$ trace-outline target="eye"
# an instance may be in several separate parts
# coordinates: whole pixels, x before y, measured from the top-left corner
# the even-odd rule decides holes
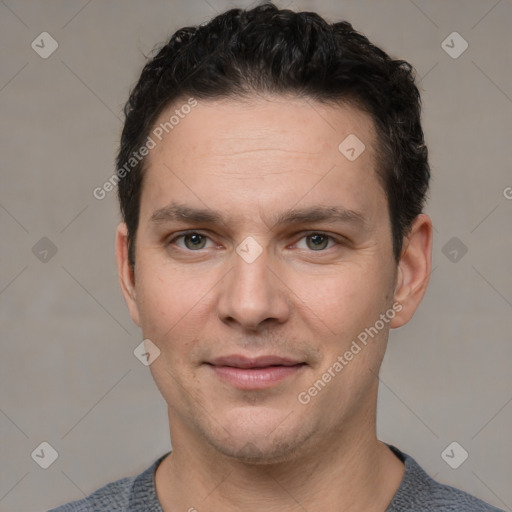
[[[181,249],[190,250],[192,251],[204,249],[206,242],[209,238],[205,235],[197,232],[189,232],[187,233],[183,233],[169,240],[168,244],[175,244],[177,240],[183,239],[185,247],[177,244]]]
[[[318,233],[316,232],[305,235],[301,240],[306,240],[306,248],[317,252],[322,251],[326,249],[331,240],[336,246],[337,242],[333,237],[323,233]],[[302,246],[298,248],[303,248]]]
[[[323,252],[337,245],[341,245],[341,242],[337,241],[333,236],[320,232],[311,232],[302,237],[296,244],[297,248],[304,249],[315,252]],[[168,245],[175,245],[180,249],[187,251],[196,252],[201,250],[207,248],[207,242],[213,243],[207,235],[198,232],[192,231],[177,235],[168,241]],[[305,239],[305,247],[299,244]],[[178,243],[178,239],[182,241],[182,243]]]

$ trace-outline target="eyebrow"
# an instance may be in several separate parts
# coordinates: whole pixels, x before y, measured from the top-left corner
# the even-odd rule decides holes
[[[355,224],[360,227],[366,227],[367,221],[363,214],[357,211],[334,206],[318,205],[304,208],[287,210],[277,215],[272,222],[272,226],[281,225],[305,224],[318,222]],[[150,218],[150,223],[158,224],[162,223],[179,222],[202,224],[227,224],[227,220],[221,214],[206,208],[197,208],[188,206],[183,204],[172,203],[155,211]]]

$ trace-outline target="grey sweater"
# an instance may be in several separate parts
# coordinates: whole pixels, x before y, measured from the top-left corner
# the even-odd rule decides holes
[[[390,446],[391,450],[405,463],[405,473],[399,488],[385,512],[503,512],[460,490],[436,482],[427,475],[414,459],[395,448]],[[48,512],[121,512],[163,512],[156,494],[154,478],[155,471],[159,463],[165,458],[166,454],[157,459],[149,468],[137,476],[124,478],[106,485],[82,500],[70,502]]]

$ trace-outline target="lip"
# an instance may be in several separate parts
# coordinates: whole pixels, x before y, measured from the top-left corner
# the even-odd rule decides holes
[[[225,366],[244,369],[259,368],[263,368],[271,366],[293,366],[303,363],[300,361],[273,355],[260,356],[256,358],[251,358],[241,355],[230,355],[228,356],[219,357],[207,363],[216,366]]]
[[[263,389],[271,387],[296,374],[305,366],[305,363],[295,360],[271,355],[254,358],[249,358],[239,355],[232,355],[217,358],[207,363],[212,369],[216,376],[235,387],[246,390],[255,389]]]

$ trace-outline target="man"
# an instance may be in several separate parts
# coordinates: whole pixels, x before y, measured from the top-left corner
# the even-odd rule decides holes
[[[146,66],[125,108],[126,119],[118,157],[119,197],[124,221],[117,231],[117,256],[121,286],[133,321],[142,328],[151,373],[168,406],[172,452],[161,457],[142,474],[109,484],[85,499],[54,509],[60,511],[299,511],[487,511],[498,510],[461,491],[433,482],[412,458],[376,439],[378,375],[390,330],[408,323],[423,298],[431,269],[432,223],[422,211],[430,173],[420,120],[420,99],[410,64],[390,58],[345,22],[330,25],[314,13],[296,13],[266,4],[248,11],[230,10],[203,26],[180,29]]]

